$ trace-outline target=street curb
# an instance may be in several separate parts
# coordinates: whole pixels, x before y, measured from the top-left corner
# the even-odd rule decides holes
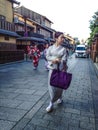
[[[0,64],[0,67],[7,66],[5,65],[10,65],[18,63],[21,63],[25,61],[23,60],[18,61],[12,62]]]

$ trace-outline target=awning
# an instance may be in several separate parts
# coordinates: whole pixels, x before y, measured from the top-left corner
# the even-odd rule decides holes
[[[55,40],[51,38],[43,38],[49,42],[55,42]]]
[[[19,37],[21,38],[17,38],[17,40],[24,41],[33,41],[41,43],[46,43],[47,41],[41,38],[31,37]]]
[[[11,36],[16,37],[20,37],[20,35],[19,35],[15,32],[10,31],[2,29],[0,29],[0,34]]]

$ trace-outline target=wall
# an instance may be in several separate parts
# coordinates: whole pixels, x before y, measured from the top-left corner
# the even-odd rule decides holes
[[[6,17],[6,21],[11,22],[13,21],[13,16],[12,3],[7,0],[0,0],[0,15],[2,15]]]
[[[16,38],[12,37],[9,37],[9,40],[5,40],[5,36],[4,35],[0,35],[0,50],[16,50]]]
[[[0,35],[0,42],[11,43],[16,44],[16,38],[12,37],[9,36],[9,40],[5,40],[5,36],[4,35]]]

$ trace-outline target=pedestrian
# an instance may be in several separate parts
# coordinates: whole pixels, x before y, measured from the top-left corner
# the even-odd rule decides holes
[[[63,91],[63,89],[57,88],[50,85],[50,80],[51,74],[53,69],[57,69],[57,65],[59,62],[59,66],[60,70],[65,71],[66,71],[67,61],[67,55],[66,48],[65,48],[61,45],[64,41],[64,34],[61,32],[56,32],[55,35],[55,43],[51,46],[48,48],[47,52],[46,57],[49,62],[49,66],[48,64],[49,68],[48,82],[48,86],[50,97],[50,101],[49,105],[46,109],[47,112],[51,112],[53,109],[53,105],[57,100],[57,104],[61,104],[63,101],[62,97]]]
[[[32,59],[32,55],[31,54],[32,48],[33,47],[28,45],[27,47],[27,51],[28,57],[31,61]]]
[[[87,57],[88,58],[90,58],[90,47],[88,47],[86,51]]]
[[[45,69],[48,70],[48,62],[46,58],[46,54],[49,46],[48,42],[46,45],[45,43],[44,55],[45,65]]]
[[[27,48],[27,52],[29,55],[30,51],[30,46],[28,44]]]
[[[31,53],[33,62],[34,70],[36,70],[38,66],[40,55],[41,57],[40,52],[40,50],[38,48],[36,44],[32,46],[32,48]]]

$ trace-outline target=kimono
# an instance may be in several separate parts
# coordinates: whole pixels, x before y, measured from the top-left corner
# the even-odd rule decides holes
[[[48,62],[46,58],[46,54],[48,49],[49,48],[44,49],[44,57],[45,63],[45,67],[48,71]]]
[[[33,61],[34,68],[35,67],[39,66],[38,65],[39,60],[40,56],[40,52],[38,48],[32,48],[31,53]]]
[[[53,69],[57,69],[57,64],[53,64],[52,61],[53,60],[55,60],[57,58],[61,58],[61,63],[60,61],[59,69],[62,69],[63,67],[63,62],[67,62],[67,55],[66,50],[63,46],[59,45],[61,46],[56,46],[55,44],[51,46],[50,46],[47,51],[46,57],[49,63],[48,64],[49,71],[48,80],[48,86],[50,97],[52,102],[54,102],[60,98],[62,98],[63,89],[57,88],[50,85],[50,80],[51,74]]]
[[[29,55],[30,52],[30,46],[27,46],[27,51]]]

